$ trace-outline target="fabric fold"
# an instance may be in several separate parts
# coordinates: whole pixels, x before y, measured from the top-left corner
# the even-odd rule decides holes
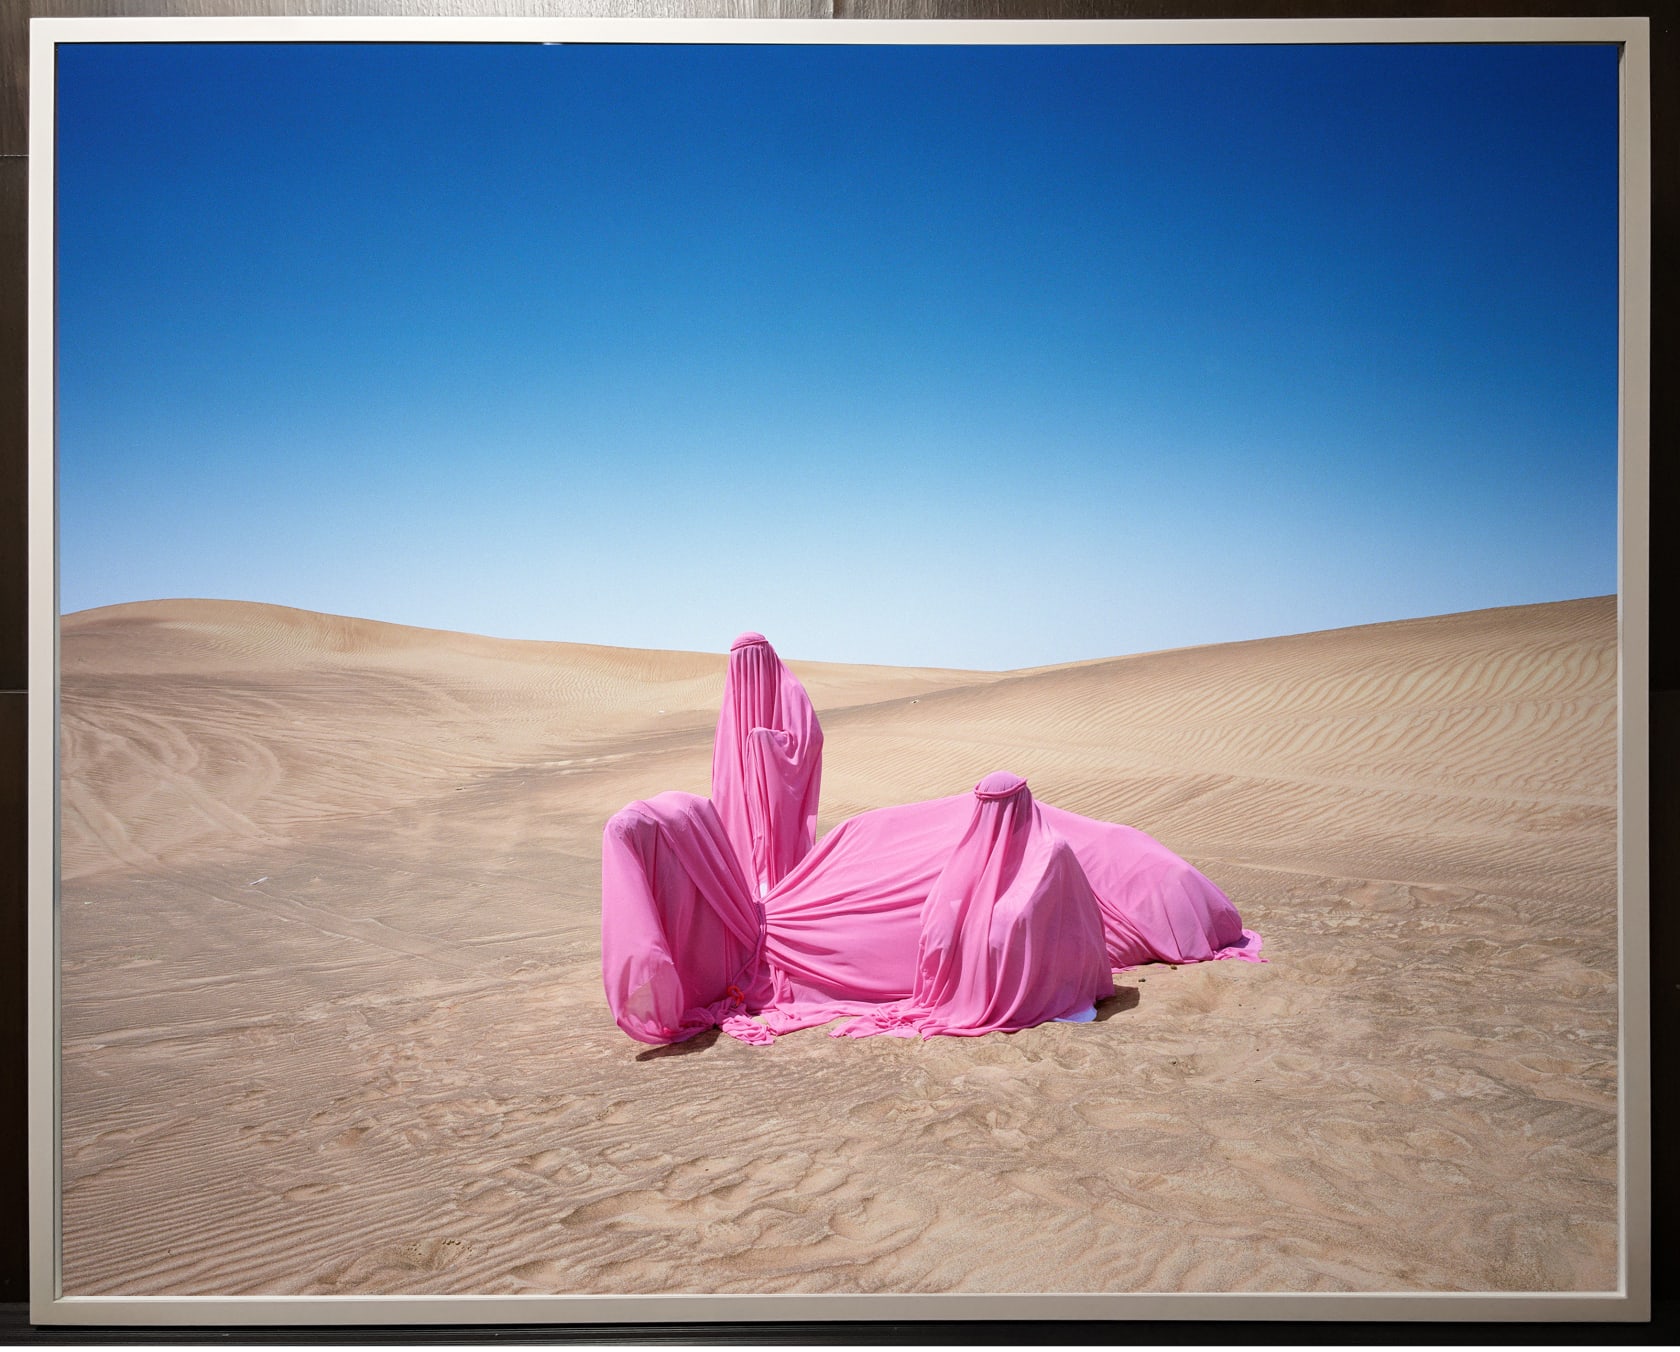
[[[762,960],[763,915],[710,801],[691,794],[667,792],[628,805],[608,820],[602,836],[602,970],[607,1002],[620,1029],[639,1041],[660,1044],[683,1040],[748,1007],[764,1004],[770,997]]]
[[[762,635],[748,631],[732,643],[714,744],[710,798],[756,895],[762,897],[804,857],[814,843],[821,777],[822,731],[807,692]]]
[[[835,1036],[975,1035],[1089,1017],[1093,1006],[1112,992],[1112,972],[1155,962],[1188,963],[1231,958],[1260,961],[1261,940],[1221,889],[1191,864],[1137,828],[1094,820],[1037,801],[1020,776],[995,771],[968,793],[879,809],[851,817],[814,843],[823,738],[810,699],[761,634],[747,633],[732,648],[714,744],[712,800],[673,791],[632,803],[608,820],[603,837],[602,979],[614,1019],[631,1036],[649,1044],[679,1041],[715,1026],[744,1043],[767,1044],[781,1033],[849,1018]]]
[[[1109,961],[1116,971],[1154,962],[1191,963],[1231,957],[1258,960],[1259,936],[1243,928],[1239,913],[1224,891],[1187,861],[1138,828],[1099,821],[1048,805],[1041,805],[1047,825],[1069,843],[1089,881],[1101,909]]]
[[[835,1036],[973,1035],[1022,1029],[1086,1010],[1114,993],[1098,903],[1071,847],[1051,830],[1023,779],[1005,771],[985,777],[974,791],[969,822],[933,884],[920,916],[914,987],[909,999],[890,1003],[832,1030]]]

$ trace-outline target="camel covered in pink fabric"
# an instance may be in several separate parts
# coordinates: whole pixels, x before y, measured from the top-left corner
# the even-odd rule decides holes
[[[761,634],[750,632],[739,635],[731,646],[714,746],[711,800],[740,861],[761,898],[803,858],[814,843],[821,774],[822,732],[808,693]]]
[[[675,1043],[715,1025],[742,1041],[766,1043],[779,1034],[850,1016],[832,1035],[968,1035],[1021,1029],[1054,1019],[1083,1017],[1112,991],[1111,972],[1151,962],[1187,963],[1232,958],[1259,961],[1260,936],[1245,928],[1229,898],[1197,869],[1136,828],[1093,820],[1036,801],[1020,777],[997,771],[968,793],[862,813],[839,824],[771,884],[757,870],[758,854],[743,853],[729,824],[730,804],[669,791],[631,804],[608,821],[603,838],[603,975],[609,1006],[623,1031],[646,1043]],[[725,760],[726,736],[751,741],[755,710],[725,700],[713,768]],[[785,671],[771,651],[752,657],[754,680]],[[814,711],[798,745],[821,752]],[[731,653],[754,649],[763,641],[750,634]],[[723,787],[765,782],[724,777]],[[809,812],[815,814],[814,765]]]

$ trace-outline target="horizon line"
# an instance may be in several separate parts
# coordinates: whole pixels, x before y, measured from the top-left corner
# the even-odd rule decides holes
[[[1618,599],[1618,591],[1389,618],[1308,630],[1273,633],[1003,668],[962,667],[933,663],[899,663],[790,656],[776,649],[784,661],[814,665],[957,671],[999,675],[1034,672],[1206,649],[1344,633],[1354,630],[1468,617],[1508,611]],[[502,644],[579,647],[642,653],[663,653],[707,657],[727,656],[728,643],[715,652],[705,649],[649,647],[584,640],[519,637],[421,625],[243,598],[175,596],[116,602],[55,614],[55,623],[96,616],[100,613],[152,606],[203,605],[287,611],[296,615]]]

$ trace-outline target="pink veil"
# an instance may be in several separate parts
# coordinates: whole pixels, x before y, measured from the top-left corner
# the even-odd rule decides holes
[[[833,1031],[836,1036],[972,1035],[1022,1029],[1055,1019],[1081,1015],[1114,992],[1097,900],[1070,846],[1049,829],[1023,778],[997,771],[976,785],[968,827],[949,855],[921,910],[913,992],[908,999],[883,1005]]]
[[[821,774],[822,732],[807,692],[761,634],[740,634],[731,647],[714,747],[711,798],[726,834],[758,896],[766,895],[805,856],[814,842]]]
[[[607,1002],[620,1028],[638,1041],[656,1044],[678,1042],[719,1024],[751,1002],[756,1006],[769,997],[761,961],[763,916],[710,801],[673,790],[630,804],[608,820],[602,837],[602,972]]]

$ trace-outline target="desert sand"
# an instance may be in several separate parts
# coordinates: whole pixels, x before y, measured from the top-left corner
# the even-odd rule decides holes
[[[1268,966],[1229,962],[1122,973],[1097,1023],[967,1039],[849,1041],[808,1030],[759,1049],[711,1034],[666,1050],[636,1044],[613,1025],[599,987],[599,843],[604,819],[624,803],[671,787],[704,794],[725,653],[697,654],[492,640],[228,601],[147,602],[73,614],[62,621],[62,932],[63,1286],[66,1294],[1601,1290],[1616,1279],[1615,598],[1594,598],[1000,674],[819,665],[783,653],[811,692],[827,733],[822,828],[867,807],[963,791],[993,768],[1024,774],[1042,801],[1145,829],[1204,869],[1265,937]]]

